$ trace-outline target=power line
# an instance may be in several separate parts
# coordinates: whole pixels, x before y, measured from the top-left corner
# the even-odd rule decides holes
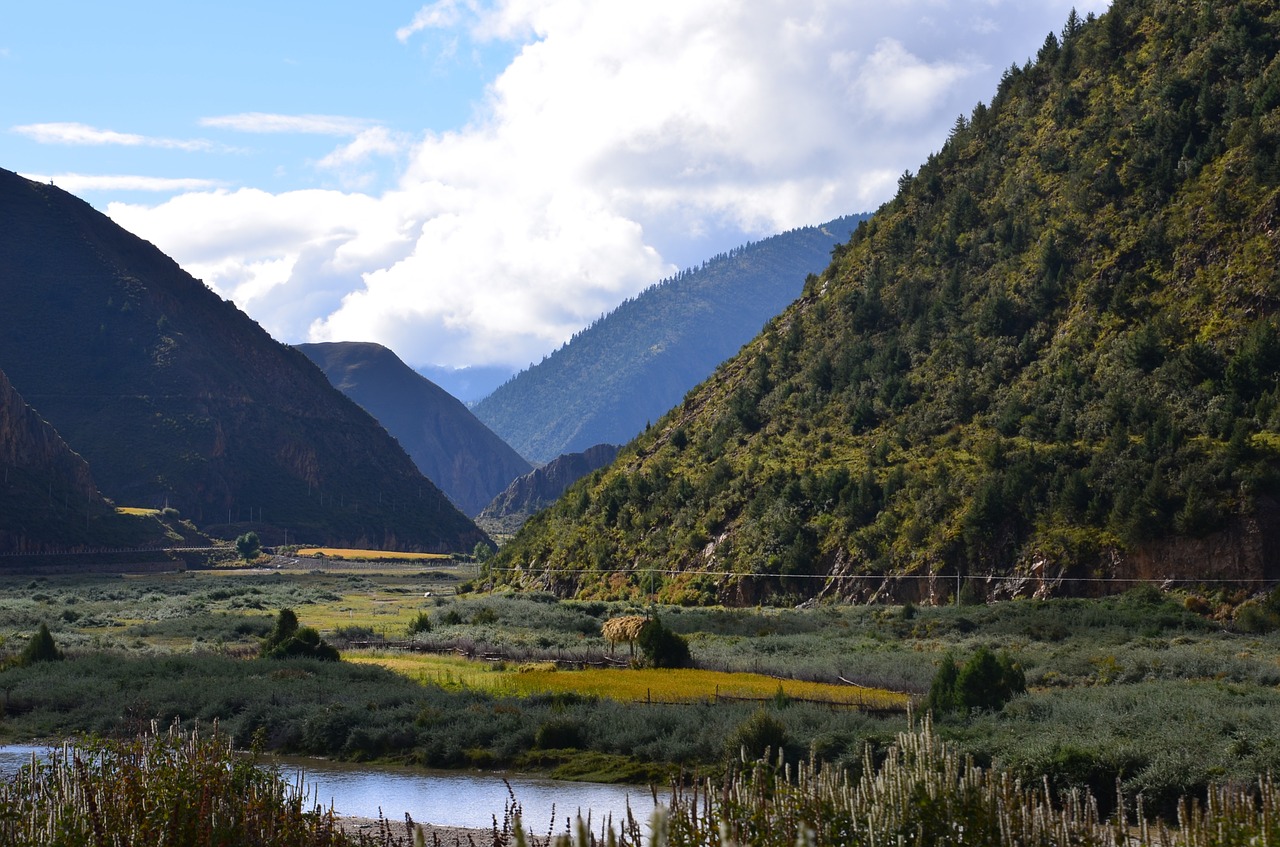
[[[627,572],[639,574],[682,575],[698,575],[728,577],[766,577],[792,579],[809,579],[829,581],[869,580],[950,580],[956,578],[954,574],[788,574],[763,572],[713,571],[652,568],[639,568]],[[1042,581],[1088,583],[1124,583],[1181,582],[1234,584],[1247,583],[1271,583],[1277,580],[1265,578],[1216,579],[1197,577],[1183,577],[1169,576],[1149,578],[1129,577],[1053,577],[1030,575],[960,575],[964,578],[991,581]],[[533,576],[543,575],[602,573],[608,572],[573,568],[540,568],[492,567],[492,572],[522,573]]]

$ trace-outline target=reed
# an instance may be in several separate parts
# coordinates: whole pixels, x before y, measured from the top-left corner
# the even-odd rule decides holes
[[[1207,802],[1182,801],[1176,824],[1146,820],[1139,797],[1132,820],[1121,797],[1114,815],[1103,818],[1094,797],[1077,789],[1054,796],[1046,781],[1027,785],[1003,772],[979,767],[938,738],[927,718],[922,724],[900,734],[882,764],[854,779],[842,771],[810,763],[792,767],[766,758],[746,763],[718,784],[710,780],[687,786],[673,785],[668,801],[655,815],[644,843],[652,847],[797,847],[861,845],[990,845],[1105,847],[1216,847],[1280,844],[1280,787],[1268,776],[1249,786],[1217,786],[1210,791]],[[642,844],[641,827],[631,818],[620,828],[601,833],[599,839],[583,831],[576,842],[636,847]],[[575,842],[563,835],[556,844],[566,847]]]
[[[0,843],[12,847],[80,847],[118,845],[167,844],[201,847],[233,844],[248,847],[336,847],[353,843],[340,829],[332,812],[309,807],[301,785],[284,783],[275,773],[258,768],[252,757],[235,756],[227,738],[216,733],[184,732],[175,727],[161,733],[154,724],[150,733],[125,741],[91,741],[66,745],[46,759],[36,757],[12,779],[0,784]]]

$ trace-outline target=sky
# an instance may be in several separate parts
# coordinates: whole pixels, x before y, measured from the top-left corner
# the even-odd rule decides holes
[[[749,240],[875,208],[892,196],[899,176],[940,148],[957,117],[990,98],[1004,69],[1027,61],[1075,7],[1081,15],[1105,12],[1106,0],[794,0],[448,0],[359,4],[329,0],[224,0],[220,2],[0,0],[0,166],[71,191],[154,244],[284,342],[357,340],[382,342],[412,366],[521,368],[541,359],[590,322],[655,282]]]

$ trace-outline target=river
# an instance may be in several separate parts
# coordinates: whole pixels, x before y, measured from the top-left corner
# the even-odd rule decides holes
[[[301,772],[309,801],[333,808],[339,815],[377,818],[380,813],[392,823],[402,823],[407,812],[415,821],[453,827],[490,828],[496,815],[500,826],[509,797],[507,784],[521,808],[524,827],[538,834],[565,832],[566,820],[590,815],[593,830],[599,832],[601,823],[611,816],[616,826],[625,821],[628,802],[645,832],[653,806],[652,794],[646,787],[560,781],[523,774],[512,774],[430,770],[351,764],[309,759],[280,759],[276,761],[283,778],[294,784]],[[0,778],[8,778],[29,761],[33,753],[42,754],[49,748],[29,745],[0,746]]]

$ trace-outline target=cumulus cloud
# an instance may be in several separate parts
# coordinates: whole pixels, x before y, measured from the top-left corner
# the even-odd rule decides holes
[[[218,149],[218,145],[206,140],[198,139],[186,140],[147,136],[102,129],[75,122],[52,122],[14,126],[11,131],[43,144],[83,145],[88,146],[110,145],[136,147],[150,147],[191,151],[206,151]]]
[[[437,0],[394,33],[405,44],[430,28],[476,43],[500,39],[520,47],[513,60],[492,82],[472,124],[406,138],[355,118],[246,114],[205,119],[205,125],[251,132],[311,132],[350,138],[314,163],[319,173],[360,174],[376,158],[397,162],[396,182],[381,192],[319,190],[271,194],[257,190],[192,192],[156,206],[112,204],[110,215],[158,244],[239,304],[281,340],[373,340],[389,345],[412,364],[518,366],[537,359],[618,301],[686,265],[747,239],[872,208],[892,195],[897,177],[940,146],[957,116],[990,96],[1002,69],[1033,54],[1048,31],[1061,28],[1072,0],[903,0],[871,7],[857,0],[807,0],[746,4],[731,0],[662,0],[624,4],[568,0]]]
[[[251,112],[221,116],[205,117],[200,120],[200,125],[249,133],[277,133],[310,134],[342,136],[355,136],[373,126],[374,122],[366,119],[342,116],[305,114],[296,115]]]

